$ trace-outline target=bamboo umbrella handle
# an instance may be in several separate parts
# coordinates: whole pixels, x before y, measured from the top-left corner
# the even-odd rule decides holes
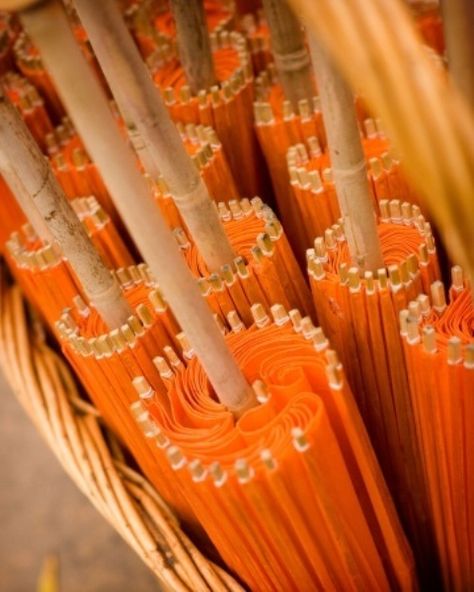
[[[38,236],[44,243],[52,243],[54,238],[37,207],[34,201],[26,189],[20,178],[13,173],[13,171],[7,170],[5,178],[17,202]]]
[[[171,0],[171,7],[176,26],[180,61],[185,73],[186,79],[191,91],[195,96],[202,89],[209,90],[216,82],[212,55],[206,21],[203,0]]]
[[[443,28],[446,40],[449,71],[455,83],[464,95],[468,105],[474,110],[474,40],[473,36],[474,18],[474,2],[470,0],[442,0],[441,5],[443,17]]]
[[[255,403],[255,396],[228,350],[225,340],[200,292],[195,280],[185,263],[174,238],[164,221],[150,194],[147,183],[136,166],[133,153],[118,131],[99,86],[93,84],[88,66],[72,36],[60,4],[55,1],[48,1],[23,13],[22,18],[34,40],[39,46],[44,60],[58,87],[59,92],[88,150],[98,165],[115,202],[117,208],[132,237],[149,265],[176,317],[201,363],[220,401],[237,416]],[[68,58],[63,60],[57,53],[62,51]]]
[[[306,46],[303,30],[298,20],[285,0],[263,0],[264,13],[270,30],[272,47],[278,74],[286,98],[290,100],[295,110],[298,108],[298,101],[305,99],[311,101],[315,93],[315,89],[312,75],[310,59]]]
[[[352,92],[338,70],[331,57],[316,39],[314,35],[310,33],[309,40],[312,59],[318,81],[318,85],[324,124],[326,130],[331,163],[338,200],[344,223],[344,228],[352,261],[368,270],[374,271],[384,266],[373,205],[370,193],[365,160],[361,142]]]
[[[110,329],[120,327],[133,312],[123,297],[119,286],[110,271],[104,264],[54,176],[47,161],[14,106],[13,106],[3,94],[0,98],[0,171],[14,189],[21,183],[46,223],[52,235],[59,245],[83,287],[86,294]]]
[[[77,0],[75,4],[79,15],[88,33],[90,41],[119,107],[134,123],[142,140],[147,143],[147,152],[151,155],[162,174],[197,247],[210,271],[219,271],[223,264],[232,264],[235,255],[222,226],[215,206],[199,173],[184,147],[180,136],[162,100],[113,0],[103,0],[99,3],[92,0]]]

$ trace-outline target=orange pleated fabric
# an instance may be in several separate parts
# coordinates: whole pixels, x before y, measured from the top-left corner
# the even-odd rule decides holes
[[[6,243],[12,233],[18,231],[27,221],[26,217],[17,202],[9,187],[1,175],[0,176],[0,253],[4,255]]]
[[[86,304],[87,300],[74,273],[67,262],[60,254],[57,248],[40,241],[29,224],[24,224],[11,234],[5,244],[5,257],[14,276],[25,293],[53,331],[56,322],[65,309],[72,307],[74,297],[79,294]],[[106,264],[112,269],[128,267],[133,264],[133,259],[117,232],[110,218],[93,198],[85,198],[72,201],[75,209],[86,228],[96,248]]]
[[[402,325],[405,359],[408,372],[411,399],[415,417],[420,450],[427,482],[432,522],[445,589],[458,591],[471,590],[474,585],[474,409],[473,401],[474,387],[474,311],[471,290],[461,281],[451,286],[449,302],[446,306],[444,293],[440,294],[438,284],[430,307],[429,298],[412,302]]]
[[[301,259],[313,238],[328,226],[323,223],[333,224],[338,212],[335,190],[332,180],[323,120],[318,97],[313,98],[312,104],[305,100],[301,101],[296,114],[288,100],[284,101],[283,90],[276,82],[274,68],[270,67],[256,79],[257,100],[254,105],[256,132],[269,170],[276,199],[277,209],[296,254]],[[371,189],[378,199],[395,198],[419,205],[419,198],[406,181],[399,162],[388,155],[389,144],[378,121],[370,117],[362,101],[359,97],[356,101],[356,111],[362,133],[362,144],[368,164]],[[307,175],[316,170],[311,176]]]
[[[264,204],[260,198],[218,202],[218,209],[223,226],[236,255],[233,265],[226,266],[218,273],[210,274],[204,262],[175,209],[173,216],[168,209],[169,218],[178,219],[178,228],[174,228],[175,234],[189,267],[199,282],[201,290],[212,310],[225,322],[229,312],[235,310],[247,323],[250,319],[250,307],[255,301],[269,307],[277,302],[289,308],[298,308],[305,314],[312,314],[314,310],[307,285],[280,223],[270,208]],[[172,202],[167,204],[169,208],[175,208]],[[159,201],[162,211],[164,205]]]
[[[349,252],[341,226],[337,224],[326,231],[325,236],[315,241],[314,249],[308,252],[310,281],[319,321],[342,360],[381,465],[405,527],[414,546],[420,571],[431,583],[437,579],[432,565],[434,552],[429,524],[425,483],[416,435],[414,414],[409,395],[407,374],[399,332],[398,315],[410,301],[429,288],[430,284],[440,277],[433,240],[429,228],[419,214],[416,207],[410,208],[409,217],[400,217],[400,202],[392,202],[391,212],[393,217],[378,226],[384,260],[388,270],[382,269],[376,273],[368,272],[362,278],[357,267],[351,267]]]
[[[186,149],[198,168],[212,199],[217,202],[233,200],[239,197],[239,191],[222,144],[215,131],[212,127],[188,123],[176,122]]]
[[[189,505],[180,492],[174,487],[172,471],[165,459],[156,454],[156,446],[144,437],[129,411],[130,405],[138,395],[131,382],[135,376],[142,375],[153,384],[164,406],[168,406],[165,385],[152,359],[170,349],[173,354],[177,335],[180,330],[168,308],[154,288],[149,287],[142,277],[130,274],[128,284],[124,289],[124,295],[133,309],[138,310],[142,317],[134,316],[120,329],[108,333],[104,324],[92,308],[85,312],[73,307],[55,324],[63,351],[92,400],[99,410],[104,419],[127,444],[141,468],[166,501],[175,508],[181,518],[191,529],[195,529],[197,524]],[[173,360],[181,361],[175,353]]]
[[[208,91],[201,91],[198,97],[192,97],[186,84],[184,73],[177,59],[172,55],[163,60],[158,60],[152,71],[155,82],[162,90],[170,113],[174,120],[189,123],[200,124],[213,127],[223,145],[225,153],[241,196],[265,195],[266,187],[262,172],[262,159],[253,127],[253,76],[244,38],[236,32],[229,33],[224,31],[211,35],[216,76],[218,83]]]
[[[15,44],[15,58],[16,64],[21,73],[26,77],[37,90],[45,100],[48,112],[55,122],[60,121],[65,115],[65,111],[61,101],[48,73],[44,69],[39,53],[26,36],[23,31],[19,36]]]
[[[310,247],[315,236],[319,236],[341,217],[328,153],[322,151],[318,138],[314,136],[289,148],[286,156],[290,180],[290,198],[299,222],[299,237],[304,238],[306,248]],[[361,140],[368,167],[369,188],[377,211],[380,206],[380,202],[395,199],[418,205],[418,197],[405,181],[399,162],[391,158],[388,153],[389,143],[384,134],[376,129],[374,120],[369,118],[365,122],[366,135]]]
[[[217,401],[197,360],[193,358],[177,372],[169,387],[169,411],[165,408],[159,396],[146,396],[133,406],[137,418],[151,441],[157,441],[157,453],[168,457],[174,472],[174,485],[189,502],[196,515],[225,561],[252,590],[411,590],[415,588],[412,559],[350,391],[343,377],[340,365],[328,365],[325,355],[328,341],[314,342],[311,335],[302,336],[300,326],[291,327],[288,316],[279,317],[278,325],[268,322],[228,337],[228,344],[249,382],[260,380],[266,385],[264,400],[235,423],[230,413]]]

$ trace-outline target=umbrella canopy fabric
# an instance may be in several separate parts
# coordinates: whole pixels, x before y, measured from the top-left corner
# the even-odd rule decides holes
[[[404,590],[413,589],[413,564],[352,396],[335,355],[321,331],[293,313],[294,326],[283,307],[275,307],[273,324],[268,316],[247,330],[240,329],[228,337],[229,345],[249,381],[253,383],[261,404],[249,411],[236,424],[229,412],[215,400],[201,367],[194,357],[178,368],[168,393],[171,411],[167,411],[154,391],[153,382],[147,385],[153,394],[140,399],[132,408],[140,424],[163,457],[167,456],[175,473],[175,481],[226,562],[254,590],[345,589],[387,590],[397,586]]]
[[[25,293],[52,329],[63,311],[74,306],[75,297],[79,296],[87,309],[87,300],[73,271],[58,249],[50,244],[45,244],[40,241],[29,224],[24,224],[11,234],[6,243],[5,257],[13,274]],[[133,259],[116,230],[111,220],[94,198],[78,198],[71,203],[86,228],[91,239],[103,260],[111,269],[127,268],[133,264]]]
[[[324,237],[318,237],[308,255],[310,281],[319,321],[331,342],[340,355],[377,454],[405,527],[416,550],[420,571],[430,578],[435,576],[431,565],[433,539],[427,528],[428,522],[425,483],[416,433],[416,425],[408,387],[408,379],[398,327],[398,315],[410,301],[426,291],[432,282],[439,279],[439,271],[433,238],[429,227],[414,205],[401,216],[401,203],[394,201],[390,211],[391,217],[380,223],[378,228],[382,251],[387,268],[361,275],[359,269],[352,266],[342,227],[337,224],[326,230]]]
[[[222,31],[211,35],[215,73],[219,84],[209,89],[200,91],[197,96],[192,96],[186,83],[184,72],[180,65],[175,53],[171,52],[167,58],[151,65],[152,74],[155,82],[162,91],[171,116],[173,120],[188,123],[200,124],[213,127],[221,141],[241,196],[265,195],[265,179],[262,179],[262,159],[253,127],[253,78],[250,60],[247,52],[245,39],[239,33]]]
[[[419,446],[428,488],[431,525],[434,532],[445,589],[463,590],[471,588],[474,560],[473,552],[474,514],[473,420],[474,416],[472,397],[474,390],[474,312],[471,290],[462,277],[462,270],[457,266],[453,271],[453,283],[449,292],[449,303],[446,303],[444,288],[439,282],[433,283],[430,295],[411,302],[401,315],[403,344],[410,389],[410,395],[415,417]]]
[[[290,180],[290,197],[303,230],[306,247],[310,247],[315,236],[319,236],[341,217],[328,153],[322,151],[317,137],[313,136],[289,148],[287,155],[287,161]],[[373,200],[375,211],[382,209],[385,216],[389,200],[397,200],[402,202],[401,208],[411,208],[410,204],[419,205],[419,198],[406,181],[399,161],[389,155],[389,143],[382,131],[378,131],[376,122],[370,118],[364,121],[365,135],[362,140],[363,149],[367,160],[369,187]]]
[[[275,69],[271,67],[256,79],[257,100],[254,105],[256,132],[268,166],[276,198],[277,208],[296,254],[301,257],[316,235],[320,234],[326,227],[336,221],[338,209],[328,154],[325,130],[318,97],[314,97],[311,106],[306,100],[300,101],[298,114],[294,112],[289,102],[284,100],[283,92],[275,77]],[[379,121],[370,116],[362,100],[359,96],[355,101],[364,152],[367,160],[369,178],[374,195],[378,200],[393,198],[419,205],[419,197],[406,180],[400,161],[390,154],[390,144]],[[323,199],[315,201],[314,194],[320,195]],[[311,171],[317,171],[320,178],[315,174],[308,178]],[[325,220],[329,223],[323,226]]]

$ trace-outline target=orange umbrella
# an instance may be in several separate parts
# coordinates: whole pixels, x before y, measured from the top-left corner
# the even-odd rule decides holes
[[[1,175],[0,176],[0,253],[3,255],[5,251],[5,244],[12,232],[18,231],[22,225],[27,222],[27,218],[23,211],[22,211],[10,189]]]
[[[228,203],[229,208],[222,202],[218,204],[222,223],[226,234],[237,256],[234,262],[234,268],[229,265],[219,273],[210,273],[192,241],[185,234],[177,236],[187,262],[194,275],[199,278],[202,292],[207,298],[212,310],[225,322],[228,314],[234,309],[248,323],[251,304],[256,301],[269,306],[275,303],[282,303],[289,308],[298,308],[305,314],[311,313],[313,309],[306,284],[279,221],[268,207],[263,204],[258,197],[251,200],[234,200]]]
[[[6,243],[5,257],[13,274],[25,293],[53,330],[55,323],[64,310],[74,306],[74,297],[78,296],[88,304],[88,298],[84,293],[77,278],[67,261],[61,255],[58,249],[50,244],[43,244],[29,224],[25,224],[16,232],[12,233]],[[116,231],[110,218],[93,198],[75,199],[72,204],[86,228],[103,261],[110,267],[116,269],[127,267],[133,264],[133,259]]]
[[[162,43],[173,43],[176,35],[176,26],[170,9],[168,0],[153,3],[142,1],[136,1],[127,9],[125,16],[139,48],[144,58],[148,58]],[[226,0],[204,0],[204,8],[207,27],[210,33],[230,27],[234,19],[234,4]]]
[[[178,342],[176,336],[181,331],[168,307],[155,287],[148,287],[149,278],[142,268],[119,272],[125,297],[135,311],[140,315],[129,318],[128,322],[119,329],[109,332],[93,308],[85,313],[73,305],[67,313],[61,316],[56,325],[63,351],[103,417],[129,445],[133,455],[145,473],[167,501],[177,510],[180,516],[191,528],[196,526],[196,521],[185,499],[173,486],[173,476],[167,461],[158,459],[153,444],[144,439],[128,409],[130,404],[136,399],[136,392],[130,381],[138,374],[142,374],[152,381],[166,405],[165,395],[166,391],[165,385],[152,359],[166,351],[171,358],[169,362],[180,363],[179,359],[174,352]]]
[[[455,267],[447,305],[443,286],[439,281],[431,285],[431,301],[425,294],[410,302],[408,308],[401,312],[403,344],[420,451],[428,489],[431,526],[434,531],[445,589],[466,590],[472,586],[474,561],[472,535],[474,531],[473,446],[473,421],[472,394],[474,390],[474,313],[471,291],[463,280],[461,268]]]
[[[212,127],[190,123],[184,124],[178,121],[176,124],[181,135],[188,154],[192,157],[199,170],[209,192],[210,197],[216,202],[227,201],[238,198],[238,190],[222,145],[215,131]]]
[[[320,190],[321,184],[314,174],[309,184],[303,177],[303,185],[291,169],[295,166],[311,171],[317,169],[331,192],[331,173],[327,170],[330,166],[323,120],[318,97],[314,97],[312,104],[305,100],[299,102],[298,112],[294,111],[289,101],[285,101],[281,87],[276,83],[274,71],[271,67],[266,74],[257,78],[258,99],[254,105],[256,130],[270,173],[280,215],[296,252],[301,255],[309,245],[308,238],[312,240],[316,233],[311,233],[312,226],[307,214],[313,208],[302,202],[315,201],[303,193]],[[362,135],[362,144],[370,168],[369,173],[375,195],[379,200],[391,197],[419,205],[419,198],[405,178],[400,161],[390,155],[390,145],[379,122],[368,114],[361,100],[356,99],[356,108]],[[302,218],[309,234],[307,239],[300,229]],[[318,220],[318,211],[311,215]],[[316,230],[322,226],[315,221]]]
[[[362,277],[357,267],[352,266],[342,226],[336,224],[326,230],[324,236],[318,237],[308,255],[309,274],[316,309],[321,326],[340,355],[383,470],[407,531],[417,550],[421,569],[427,574],[428,565],[423,565],[423,559],[430,563],[432,539],[428,530],[424,478],[416,436],[416,426],[408,389],[408,380],[398,328],[398,314],[411,300],[428,289],[431,283],[440,278],[433,239],[430,229],[415,206],[406,205],[402,213],[401,203],[393,199],[388,208],[389,215],[379,223],[378,229],[384,262],[388,269],[382,268],[375,273],[367,272]]]
[[[138,422],[151,442],[157,441],[156,456],[168,457],[175,474],[175,485],[187,500],[226,562],[254,590],[344,589],[385,590],[396,588],[414,590],[413,569],[410,555],[371,453],[367,437],[341,369],[323,334],[306,319],[301,322],[293,313],[294,327],[283,306],[272,307],[274,324],[266,315],[248,330],[237,329],[227,340],[247,378],[253,384],[261,404],[246,413],[236,425],[223,406],[216,402],[201,367],[192,354],[184,355],[184,364],[175,369],[168,395],[171,411],[166,410],[153,382],[139,379],[141,399],[131,407]]]
[[[305,234],[305,245],[309,248],[315,236],[323,235],[326,228],[337,222],[340,215],[328,152],[323,152],[317,137],[313,136],[290,147],[287,154],[287,161],[290,179],[290,195]],[[361,141],[367,161],[371,192],[375,207],[381,206],[385,209],[388,200],[396,199],[403,202],[402,207],[407,208],[412,204],[419,205],[418,197],[405,180],[400,163],[389,155],[389,142],[381,131],[377,130],[375,121],[369,117],[364,123],[366,134]]]
[[[112,220],[107,213],[93,196],[72,199],[71,205],[86,228],[89,235],[95,247],[108,267],[112,269],[116,269],[133,265],[134,260],[120,234],[117,230]]]
[[[191,96],[183,71],[175,54],[171,54],[161,61],[151,66],[153,78],[162,91],[169,111],[174,120],[189,123],[200,124],[214,128],[222,144],[241,196],[265,195],[265,181],[262,177],[262,161],[253,127],[252,103],[253,99],[253,80],[249,58],[244,38],[236,32],[222,31],[211,35],[214,65],[218,84],[210,89],[200,91],[197,96]]]

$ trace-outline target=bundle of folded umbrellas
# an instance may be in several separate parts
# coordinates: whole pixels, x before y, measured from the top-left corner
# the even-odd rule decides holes
[[[0,248],[11,272],[42,319],[102,417],[128,447],[137,463],[199,545],[211,545],[230,571],[250,590],[367,590],[468,589],[474,584],[473,420],[474,316],[469,270],[454,264],[449,288],[443,281],[450,269],[429,204],[441,196],[423,195],[400,152],[360,86],[354,94],[316,29],[282,0],[237,3],[195,0],[105,2],[51,0],[24,8],[12,0],[0,6],[17,12],[1,15],[0,188]],[[405,24],[417,45],[416,26],[433,51],[444,51],[440,13],[432,6],[415,6]],[[448,80],[431,58],[426,75]]]

